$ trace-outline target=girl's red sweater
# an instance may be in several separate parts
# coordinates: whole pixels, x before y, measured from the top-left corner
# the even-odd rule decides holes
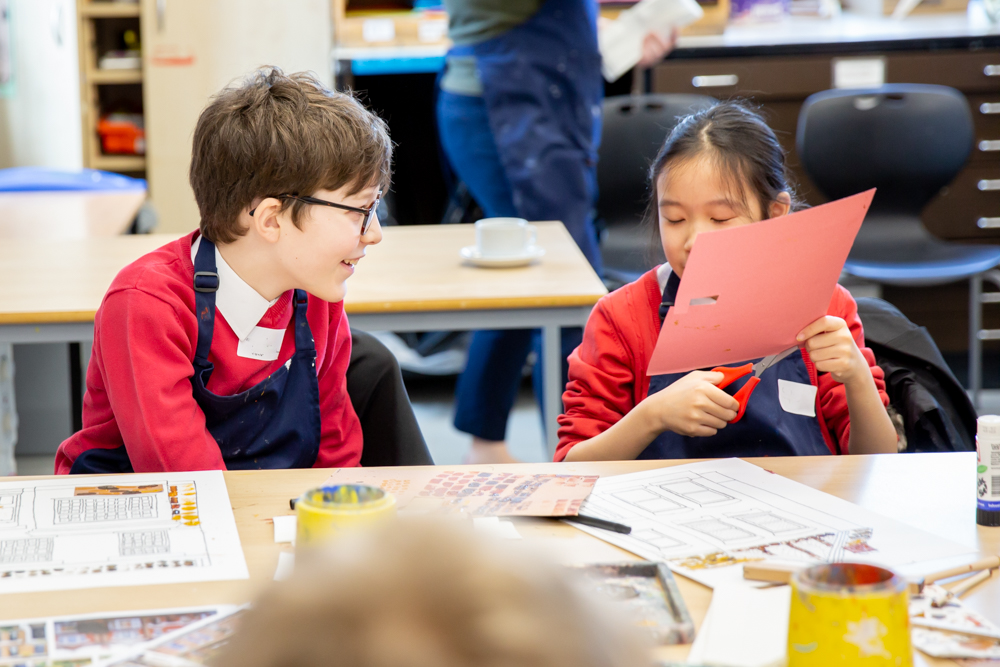
[[[554,459],[562,462],[570,448],[607,430],[647,396],[650,378],[645,374],[660,331],[658,310],[662,297],[655,268],[635,281],[603,297],[596,305],[587,323],[582,344],[569,356],[569,380],[563,398],[565,413],[559,417],[559,443]],[[813,384],[817,386],[816,413],[826,443],[832,454],[846,454],[849,442],[850,424],[845,388],[828,374],[818,374],[804,349],[803,356]],[[855,302],[847,290],[837,285],[827,313],[845,320],[857,344],[867,360],[884,406],[888,404],[883,371],[876,365],[874,355],[865,345],[863,330]]]

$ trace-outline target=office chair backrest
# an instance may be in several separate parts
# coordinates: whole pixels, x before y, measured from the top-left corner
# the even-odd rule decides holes
[[[892,84],[869,90],[830,90],[811,95],[804,103],[798,120],[797,148],[802,165],[817,187],[830,199],[836,199],[874,187],[878,188],[871,213],[919,217],[920,210],[963,168],[972,149],[974,136],[972,115],[964,96],[952,88],[934,85]]]
[[[707,96],[680,94],[647,94],[611,97],[603,101],[603,129],[598,162],[598,182],[599,198],[597,206],[599,216],[608,224],[621,220],[638,221],[645,209],[648,195],[647,182],[649,167],[666,137],[681,117],[712,105],[717,101]]]

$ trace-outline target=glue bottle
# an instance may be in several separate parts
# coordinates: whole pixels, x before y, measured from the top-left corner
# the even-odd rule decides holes
[[[988,415],[977,418],[977,524],[985,526],[1000,526],[1000,416]]]

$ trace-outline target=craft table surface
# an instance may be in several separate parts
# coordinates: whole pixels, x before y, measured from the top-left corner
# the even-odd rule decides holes
[[[34,192],[0,193],[0,237],[5,244],[12,239],[38,239],[66,241],[119,235],[128,230],[135,216],[147,195],[144,189],[123,192]]]
[[[355,275],[348,280],[347,313],[369,313],[591,306],[607,292],[561,222],[537,222],[538,244],[547,252],[539,263],[527,267],[507,269],[485,269],[463,265],[458,250],[475,242],[473,225],[445,225],[386,227],[382,243],[368,248],[367,255],[359,264]],[[179,237],[175,235],[129,235],[69,240],[14,238],[0,242],[0,324],[27,324],[92,321],[104,295],[115,275],[131,261]]]
[[[858,456],[765,458],[747,460],[771,471],[914,526],[988,554],[1000,553],[1000,528],[978,527],[975,523],[975,454],[969,453]],[[225,472],[225,477],[250,575],[250,580],[211,582],[0,595],[0,618],[4,619],[123,610],[135,610],[220,603],[242,603],[252,600],[256,592],[272,581],[279,553],[291,547],[274,543],[272,517],[291,513],[287,500],[324,481],[331,471],[320,469]],[[518,532],[567,564],[614,561],[635,558],[631,554],[556,520],[515,518]],[[476,467],[527,473],[566,473],[611,475],[682,464],[689,460],[616,462],[520,464]],[[1000,622],[1000,577],[996,576],[965,595],[966,603],[996,622]],[[710,602],[711,590],[678,575],[677,582],[696,624],[699,628]],[[660,648],[662,658],[685,659],[690,646]],[[916,665],[949,665],[958,663],[932,660],[916,652]],[[405,478],[407,468],[386,469],[386,477]],[[0,478],[0,481],[20,481],[28,478]],[[459,469],[463,466],[441,466],[442,470]]]

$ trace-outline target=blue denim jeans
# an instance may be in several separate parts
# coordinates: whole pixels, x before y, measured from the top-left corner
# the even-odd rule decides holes
[[[541,351],[541,331],[524,329],[517,330],[477,331],[473,336],[466,368],[459,378],[456,390],[456,406],[455,427],[460,431],[488,440],[504,440],[508,417],[517,395],[524,365],[531,350],[535,350],[539,360]],[[454,172],[468,187],[472,195],[488,217],[517,217],[511,190],[502,166],[489,125],[485,103],[482,98],[439,91],[437,107],[439,133],[444,151]],[[582,329],[563,329],[561,344],[563,356],[563,384],[567,373],[566,357],[582,341]],[[543,403],[541,364],[536,362],[533,372],[533,384],[540,407]]]

